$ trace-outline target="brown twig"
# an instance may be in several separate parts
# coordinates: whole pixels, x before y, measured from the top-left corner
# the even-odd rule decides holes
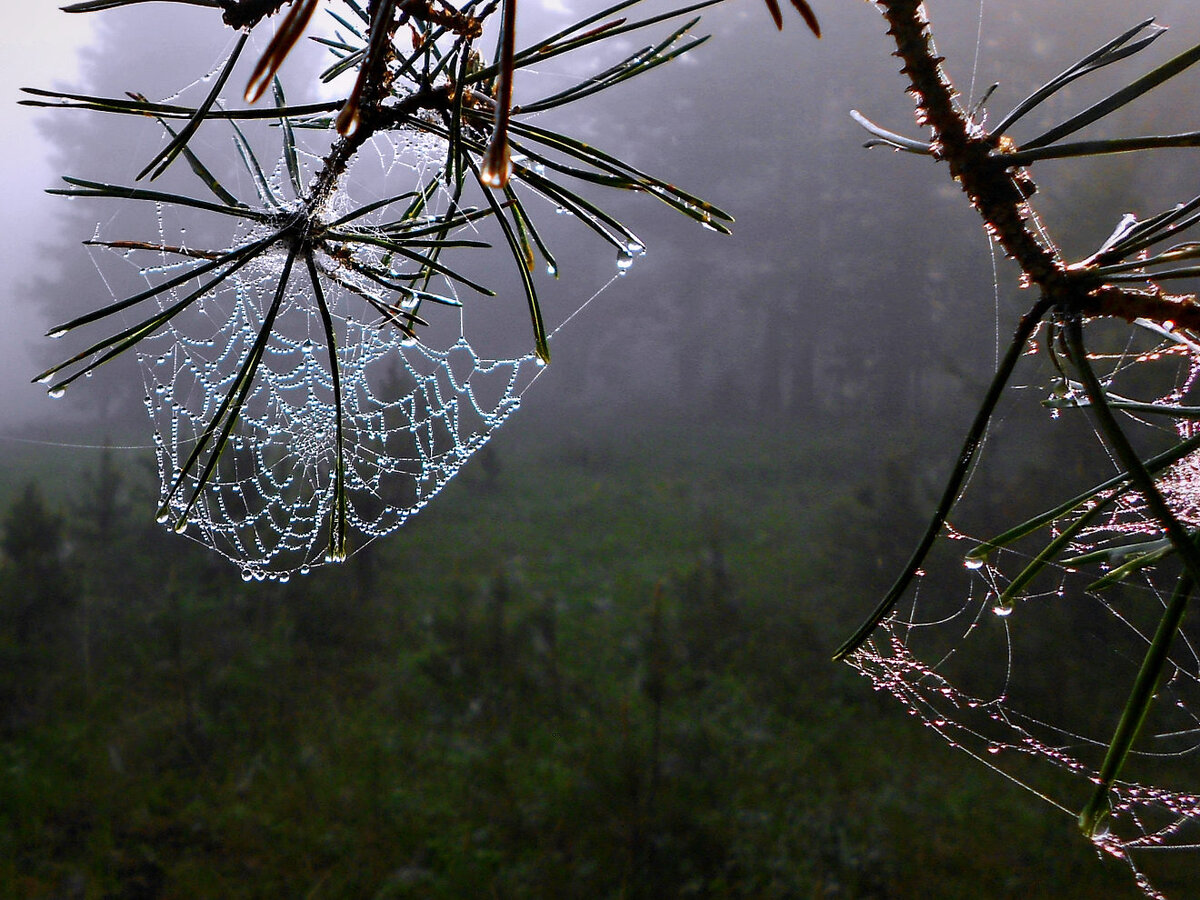
[[[1037,233],[1028,199],[1036,189],[1028,173],[994,152],[1004,138],[989,134],[976,126],[955,102],[956,93],[933,43],[928,20],[921,0],[875,0],[889,26],[888,34],[892,37],[916,103],[917,122],[933,130],[933,157],[948,163],[951,175],[961,186],[980,215],[986,229],[1021,268],[1025,282],[1053,300],[1052,314],[1076,312],[1091,316],[1113,316],[1130,320],[1142,318],[1194,327],[1200,322],[1200,306],[1193,295],[1168,295],[1155,287],[1139,291],[1103,283],[1087,265],[1067,266],[1056,247]]]

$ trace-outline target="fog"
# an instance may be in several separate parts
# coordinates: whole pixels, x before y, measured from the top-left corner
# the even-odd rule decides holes
[[[708,11],[695,33],[715,35],[705,47],[634,82],[570,108],[561,122],[581,137],[716,203],[737,217],[732,238],[704,232],[643,197],[604,198],[650,248],[628,276],[608,288],[555,339],[555,364],[533,394],[535,405],[571,414],[603,408],[764,409],[799,415],[833,413],[851,403],[890,416],[914,417],[959,401],[981,378],[1020,302],[1002,263],[994,286],[989,248],[964,202],[926,159],[860,149],[865,135],[848,117],[852,107],[887,128],[916,134],[879,18],[869,4],[836,4],[820,11],[826,37],[815,42],[797,19],[777,34],[760,3],[738,1]],[[72,110],[46,112],[11,106],[5,165],[4,329],[0,420],[9,426],[67,422],[82,442],[121,421],[132,431],[141,417],[139,380],[130,361],[113,363],[64,402],[50,404],[28,378],[94,334],[53,343],[41,338],[46,326],[105,303],[120,285],[104,283],[81,244],[102,222],[106,238],[137,236],[136,213],[111,202],[73,203],[39,193],[62,173],[126,183],[162,142],[155,123]],[[11,102],[21,85],[60,85],[87,92],[168,97],[218,65],[231,40],[209,9],[150,4],[75,17],[25,5],[5,58],[4,87]],[[1002,4],[952,4],[932,10],[940,47],[969,104],[1000,82],[989,104],[994,116],[1125,23],[1079,13],[1096,7],[1081,0],[1053,5],[1015,0]],[[1186,180],[1110,163],[1078,167],[1082,174],[1042,189],[1038,206],[1071,253],[1087,254],[1141,194],[1166,204],[1187,190]],[[561,322],[612,278],[613,255],[582,229],[563,222],[552,234],[563,277],[541,283],[549,319]],[[528,349],[528,323],[515,281],[471,314],[512,353]],[[345,85],[320,89],[310,79],[325,52],[311,45],[284,67],[290,100],[345,91]],[[547,2],[523,11],[522,32],[535,35],[561,26],[565,4]],[[524,74],[516,89],[533,92],[592,61],[568,59]],[[1183,26],[1160,41],[1164,54],[1187,45],[1186,4],[1168,3],[1159,20]],[[1100,79],[1048,102],[1042,117],[1065,114],[1104,88]],[[1057,212],[1075,208],[1082,190],[1104,196],[1095,222]],[[232,156],[226,138],[202,129],[195,146],[218,159]],[[1154,94],[1153,104],[1195,105],[1184,87]],[[1138,129],[1150,120],[1145,102],[1116,121]],[[171,171],[155,185],[190,188],[188,172]],[[488,272],[505,264],[502,255],[467,264]],[[244,65],[230,83],[244,83]]]
[[[572,217],[537,208],[561,276],[535,273],[553,340],[553,359],[499,432],[418,518],[339,565],[265,584],[153,521],[159,494],[150,453],[102,453],[99,444],[151,446],[143,377],[131,352],[51,401],[29,378],[115,329],[100,322],[53,341],[42,332],[144,286],[134,263],[80,246],[89,238],[159,240],[154,205],[45,196],[61,174],[128,185],[165,140],[155,120],[15,106],[23,84],[191,101],[232,46],[213,9],[153,2],[78,18],[23,3],[5,39],[4,244],[0,298],[0,498],[8,504],[0,576],[0,730],[14,803],[0,802],[0,829],[17,867],[33,859],[46,896],[235,896],[420,896],[539,896],[537,885],[571,885],[544,896],[1040,896],[1065,884],[1056,896],[1121,896],[1100,887],[1095,852],[1063,817],[933,740],[901,708],[828,657],[899,570],[939,490],[1017,317],[1031,304],[942,165],[915,155],[866,148],[850,109],[895,132],[921,136],[880,16],[869,2],[813,0],[826,36],[816,41],[790,9],[781,35],[760,0],[727,0],[693,30],[714,38],[690,55],[543,120],[733,213],[732,237],[709,232],[646,196],[588,193],[648,245],[622,278],[613,249]],[[939,47],[963,100],[991,122],[1079,57],[1154,12],[1173,29],[1146,54],[1062,91],[1013,130],[1019,144],[1200,39],[1194,0],[931,0]],[[1103,739],[1137,658],[1073,605],[1028,603],[1063,619],[1008,639],[1035,616],[996,617],[956,546],[945,540],[920,589],[921,614],[987,642],[995,657],[945,656],[1050,706],[1049,724],[1078,713]],[[1023,359],[953,524],[971,536],[992,535],[1111,469],[1082,415],[1052,419],[1041,405],[1050,373],[1042,354]],[[1036,207],[1070,259],[1089,256],[1127,211],[1145,216],[1197,193],[1190,150],[1161,155],[1038,165]],[[534,345],[526,302],[501,239],[453,257],[462,272],[500,288],[494,299],[463,293],[468,336],[484,354],[522,356]],[[1095,137],[1200,129],[1200,66],[1092,129]],[[190,144],[236,195],[254,198],[224,122],[205,123]],[[520,73],[517,96],[541,96],[606,62],[565,56]],[[312,84],[326,51],[306,44],[282,72],[290,102],[347,92]],[[529,36],[558,30],[580,0],[523,2],[521,28]],[[345,180],[355,201],[369,202],[381,188],[370,173],[407,174],[369,152]],[[188,219],[188,246],[228,246],[221,222]],[[154,187],[198,194],[196,178],[180,161]],[[268,164],[280,158],[276,129],[246,128]],[[237,98],[262,41],[242,59],[225,93]],[[1078,640],[1082,662],[1059,680],[1060,649]],[[0,860],[0,893],[18,880],[11,860]]]
[[[16,11],[10,10],[10,22],[0,35],[0,94],[3,98],[5,120],[0,169],[0,191],[6,200],[0,208],[0,283],[0,300],[5,326],[0,332],[0,431],[9,432],[14,425],[32,416],[46,414],[45,391],[29,384],[30,376],[37,371],[33,346],[45,329],[45,311],[29,297],[34,273],[31,262],[60,253],[72,246],[57,229],[62,210],[41,192],[56,178],[46,141],[36,126],[46,117],[15,106],[21,86],[66,86],[78,83],[79,53],[89,40],[92,22],[88,17],[63,14],[52,2],[22,3]]]
[[[912,133],[910,107],[881,33],[881,21],[869,4],[839,4],[820,10],[826,37],[814,42],[797,20],[778,35],[760,3],[742,2],[710,10],[697,30],[716,38],[693,55],[572,111],[572,126],[593,141],[728,208],[738,219],[732,239],[700,232],[639,198],[619,198],[614,204],[648,243],[650,254],[558,339],[554,377],[544,379],[547,398],[558,388],[587,406],[630,387],[672,403],[709,403],[720,384],[728,395],[763,390],[762,355],[806,405],[826,406],[871,393],[879,375],[897,392],[910,381],[910,348],[935,319],[970,315],[967,353],[985,353],[995,334],[989,251],[969,212],[926,161],[859,149],[863,134],[846,115],[853,106],[885,126]],[[28,377],[63,351],[40,338],[48,323],[107,298],[79,244],[95,227],[63,201],[39,193],[63,173],[128,181],[161,140],[154,127],[77,111],[45,113],[10,106],[5,168],[4,329],[0,421],[116,414],[112,404],[47,404]],[[22,85],[67,85],[83,91],[169,95],[216,64],[230,40],[207,10],[151,5],[74,17],[26,4],[7,41],[3,88],[11,103]],[[933,11],[941,48],[971,100],[995,80],[1002,84],[990,104],[999,110],[1119,27],[1092,14],[1081,28],[1074,13],[1095,3],[1021,3],[955,4]],[[577,262],[546,292],[559,312],[576,309],[612,272],[603,249],[564,228],[557,252]],[[524,14],[523,29],[531,33],[555,28],[564,6],[547,2]],[[311,51],[285,69],[294,98],[315,64]],[[1103,236],[1107,221],[1092,228],[1074,222],[1083,247]],[[924,240],[915,243],[906,225],[914,208],[922,209]],[[1155,9],[1186,26],[1185,3]],[[520,303],[509,303],[501,318],[521,328]],[[939,294],[914,320],[911,307],[931,290]],[[90,207],[96,220],[115,215],[111,205]],[[1183,28],[1163,41],[1178,49],[1187,38]],[[904,404],[899,396],[885,396],[883,407]],[[864,368],[846,370],[849,351]],[[1141,188],[1145,179],[1133,178],[1124,187]]]

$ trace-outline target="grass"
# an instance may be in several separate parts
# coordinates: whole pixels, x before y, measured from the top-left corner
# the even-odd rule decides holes
[[[498,439],[499,474],[490,486],[480,466],[470,467],[415,521],[350,563],[281,585],[243,585],[236,573],[173,536],[152,544],[131,526],[121,565],[136,584],[113,597],[79,571],[95,612],[90,683],[82,684],[77,641],[39,661],[40,704],[0,736],[0,896],[50,897],[78,884],[86,897],[799,897],[1137,896],[1123,870],[1101,865],[1067,820],[944,746],[829,656],[843,621],[861,609],[871,573],[849,569],[847,560],[867,558],[850,542],[874,513],[844,472],[871,470],[867,460],[817,428],[798,438],[684,420],[603,423],[569,440],[537,417]]]

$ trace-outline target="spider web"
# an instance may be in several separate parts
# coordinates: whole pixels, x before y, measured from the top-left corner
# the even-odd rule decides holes
[[[418,339],[382,319],[366,297],[395,305],[398,297],[321,252],[314,257],[335,338],[332,348],[310,280],[302,262],[295,262],[234,430],[206,481],[188,459],[232,390],[267,318],[287,263],[287,249],[277,246],[253,259],[138,346],[160,480],[160,522],[222,554],[241,568],[244,580],[284,580],[341,557],[332,547],[340,419],[349,552],[398,529],[429,502],[520,406],[523,394],[544,369],[532,350],[508,356],[491,314],[475,312],[476,298],[459,301],[457,281],[441,275],[427,285],[425,298],[400,297],[399,308],[427,320]],[[328,222],[372,202],[389,189],[403,199],[355,220],[356,228],[377,228],[437,176],[447,150],[441,138],[410,132],[375,134],[356,156],[321,216]],[[192,215],[163,204],[157,207],[158,262],[144,266],[145,251],[115,250],[151,286],[180,274],[190,259],[212,257],[223,251],[195,251],[193,246],[236,248],[264,236],[267,228],[242,219]],[[250,164],[241,174],[256,188],[260,201],[285,213],[301,204],[286,199],[291,180],[275,134],[277,161],[272,172],[257,179]],[[297,145],[302,181],[314,177],[327,147]],[[385,270],[395,265],[385,250],[357,244],[355,260]],[[159,310],[168,310],[199,284],[194,279],[156,296]],[[432,221],[446,212],[449,194],[439,185],[425,215]],[[612,278],[558,325],[559,329],[609,285]],[[339,376],[340,418],[331,363],[336,357]],[[633,254],[618,260],[618,275],[625,274]],[[314,146],[330,140],[327,130],[309,141]],[[459,307],[429,303],[434,294]]]
[[[940,553],[928,562],[912,601],[890,617],[848,662],[946,741],[1064,813],[1064,827],[1070,828],[1099,783],[1101,765],[1140,665],[1166,607],[1178,569],[1172,560],[1107,584],[1097,582],[1137,554],[1130,546],[1160,541],[1161,533],[1135,492],[1114,488],[1052,523],[1048,533],[995,553],[984,563],[969,553],[980,541],[950,527]],[[1196,778],[1200,747],[1200,630],[1185,620],[1132,753],[1109,794],[1112,812],[1103,831],[1091,839],[1098,852],[1124,862],[1147,897],[1164,898],[1186,888],[1200,848],[1200,799]],[[1115,394],[1122,380],[1160,383],[1169,373],[1147,371],[1150,366],[1182,368],[1181,385],[1161,400],[1176,405],[1186,403],[1197,382],[1197,344],[1187,335],[1173,335],[1163,342],[1160,330],[1138,335],[1118,351],[1100,356]],[[1195,528],[1200,465],[1194,452],[1160,475],[1160,488],[1189,528]],[[1004,593],[1050,539],[1071,528],[1082,515],[1088,517],[1050,567],[1008,599]],[[1078,402],[1077,385],[1059,385],[1047,403],[1055,415],[1083,415],[1057,411]],[[1139,422],[1187,437],[1195,428],[1188,422],[1164,426],[1147,415]]]
[[[332,291],[327,300],[340,328],[338,358],[349,526],[358,546],[393,531],[426,505],[518,407],[538,368],[533,355],[501,360],[481,359],[463,334],[446,349],[437,349],[365,323],[347,311],[347,292]],[[309,336],[297,340],[273,334],[261,369],[218,469],[186,516],[186,533],[238,563],[246,580],[279,577],[335,558],[327,551],[327,525],[333,514],[337,419],[327,343],[314,328]],[[208,305],[227,299],[230,312],[213,337],[196,338],[175,327],[153,339],[163,347],[160,355],[140,355],[151,389],[145,402],[156,427],[155,445],[164,500],[238,366],[233,362],[250,350],[266,286],[238,285]],[[313,327],[306,298],[290,295],[279,316]],[[171,510],[179,516],[198,480],[193,470],[183,476],[183,490],[172,495]]]
[[[334,502],[338,413],[330,358],[336,355],[340,380],[342,437],[348,525],[355,548],[395,530],[426,505],[521,404],[521,395],[541,369],[532,352],[512,358],[484,358],[466,336],[466,312],[452,309],[418,342],[395,327],[383,326],[360,292],[379,291],[340,271],[334,261],[318,256],[324,294],[337,341],[331,348],[307,275],[294,268],[250,392],[218,465],[189,510],[188,500],[199,485],[197,467],[184,472],[184,465],[250,353],[275,295],[286,254],[278,249],[251,262],[204,299],[196,314],[176,321],[143,343],[140,359],[147,387],[145,403],[154,425],[165,522],[181,521],[178,530],[218,551],[241,567],[245,579],[281,578],[334,559],[327,550]],[[419,176],[437,148],[397,147],[381,136],[378,159],[386,161],[385,178],[405,169]],[[176,247],[183,231],[164,214],[159,217],[162,247]],[[164,257],[163,265],[146,272],[150,280],[167,276],[176,265]],[[165,309],[178,300],[183,288],[164,294],[158,304]],[[344,192],[337,199],[337,211],[352,204]]]

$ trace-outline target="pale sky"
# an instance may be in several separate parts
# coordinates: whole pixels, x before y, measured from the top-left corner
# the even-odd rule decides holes
[[[28,384],[36,366],[26,349],[32,342],[41,340],[46,327],[39,313],[21,302],[22,286],[39,251],[50,241],[57,203],[42,192],[58,178],[45,160],[45,144],[34,124],[38,114],[29,108],[17,106],[21,87],[73,86],[77,79],[76,51],[88,42],[92,16],[61,13],[58,3],[47,0],[27,0],[10,8],[9,20],[0,32],[0,91],[5,107],[0,173],[0,223],[4,239],[0,243],[0,295],[5,325],[0,330],[0,434],[25,417],[46,411],[49,403],[42,388]]]
[[[67,0],[26,0],[13,6],[6,28],[0,31],[0,95],[5,105],[5,126],[0,131],[0,195],[0,227],[5,240],[0,241],[0,308],[4,317],[0,335],[0,436],[19,428],[22,420],[54,411],[42,387],[28,383],[41,367],[28,350],[45,339],[43,334],[50,323],[43,319],[43,311],[22,302],[23,287],[29,280],[31,263],[51,244],[63,242],[54,240],[56,214],[64,208],[60,199],[45,195],[44,190],[57,184],[60,174],[46,160],[46,144],[35,125],[36,119],[54,114],[17,105],[22,87],[79,88],[78,51],[89,43],[93,23],[107,13],[66,14],[59,7]],[[541,0],[541,8],[554,20],[569,10],[569,0]]]

